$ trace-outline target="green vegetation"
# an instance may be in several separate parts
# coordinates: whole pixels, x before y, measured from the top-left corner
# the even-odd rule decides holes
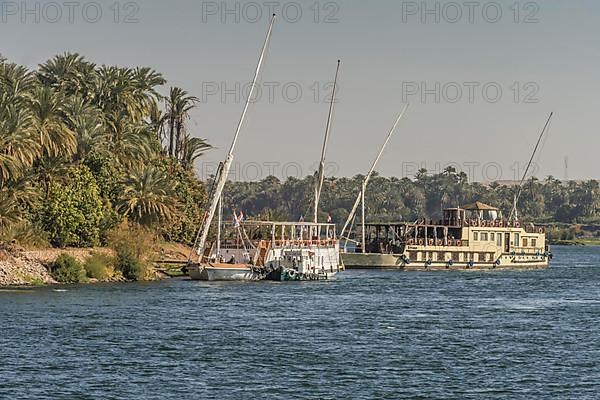
[[[114,269],[113,265],[115,261],[113,257],[100,253],[96,252],[89,257],[85,260],[84,267],[88,278],[94,279],[102,281],[112,277]]]
[[[180,88],[171,88],[164,97],[160,89],[167,83],[161,74],[149,68],[126,68],[93,64],[77,54],[64,54],[51,59],[33,71],[0,58],[0,240],[14,241],[26,246],[44,245],[81,247],[107,245],[110,232],[122,223],[139,224],[168,239],[186,243],[192,243],[202,215],[197,207],[205,202],[204,186],[194,174],[194,162],[210,147],[204,140],[192,137],[186,126],[191,112],[198,100]]]
[[[115,261],[115,266],[116,270],[122,273],[123,277],[129,280],[139,281],[149,278],[149,258],[153,254],[152,250],[159,247],[158,240],[153,232],[148,229],[138,225],[128,225],[125,224],[112,231],[109,237],[109,244],[116,254]]]
[[[86,272],[82,264],[69,254],[63,253],[51,264],[50,269],[52,275],[57,282],[70,284],[81,283],[86,282]]]
[[[424,170],[419,171],[415,179],[374,176],[370,182],[365,201],[368,220],[386,222],[403,220],[412,221],[422,217],[440,219],[442,208],[467,204],[477,200],[497,206],[507,214],[511,211],[515,187],[494,184],[469,183],[466,175],[450,167],[439,174],[430,175]],[[600,187],[597,181],[563,183],[549,176],[545,181],[528,180],[524,186],[519,205],[519,215],[522,220],[551,224],[556,222],[589,224],[600,223]],[[289,220],[297,220],[302,216],[310,215],[311,197],[313,192],[314,176],[302,179],[290,178],[283,182],[272,176],[258,182],[235,182],[227,186],[224,203],[239,210],[243,210],[246,215]],[[320,221],[326,221],[327,213],[331,213],[334,223],[343,224],[360,190],[364,176],[358,175],[352,178],[329,178],[325,181],[322,194]]]

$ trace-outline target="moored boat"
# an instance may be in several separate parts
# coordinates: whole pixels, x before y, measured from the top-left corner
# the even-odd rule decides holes
[[[545,230],[532,224],[522,225],[516,221],[512,222],[503,218],[497,208],[478,202],[463,207],[446,209],[443,213],[443,219],[438,221],[428,221],[424,219],[415,223],[365,224],[365,247],[360,243],[353,249],[342,253],[342,259],[346,268],[396,268],[410,270],[495,269],[518,268],[546,268],[552,256],[546,239]]]

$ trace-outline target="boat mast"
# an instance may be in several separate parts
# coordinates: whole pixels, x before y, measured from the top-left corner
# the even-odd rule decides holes
[[[318,223],[318,211],[320,198],[324,179],[325,160],[329,137],[330,135],[331,126],[337,88],[337,80],[341,61],[338,59],[337,65],[333,87],[328,116],[324,141],[322,149],[320,164],[317,178],[315,182],[314,211],[314,223]]]
[[[256,84],[262,68],[263,63],[270,41],[273,27],[275,20],[275,14],[273,14],[265,40],[261,52],[251,88],[248,96],[231,145],[228,155],[223,163],[223,167],[217,177],[217,185],[201,228],[200,238],[197,247],[198,254],[202,254],[203,250],[205,246],[211,224],[223,191],[234,157],[234,150],[250,104],[252,98],[256,89]]]
[[[533,162],[533,160],[537,152],[542,139],[548,128],[550,124],[551,120],[553,116],[553,112],[551,112],[538,139],[526,169],[517,189],[517,191],[513,199],[513,206],[510,214],[509,221],[513,221],[518,222],[518,213],[517,206],[520,196],[522,192],[523,184],[527,176],[529,170]]]
[[[357,198],[340,234],[340,238],[345,237],[346,230],[353,219],[364,196],[364,191],[384,151],[386,147],[397,127],[400,121],[403,117],[408,107],[408,104],[406,104],[399,115],[389,133],[377,157],[373,163],[370,170],[366,176],[363,181],[361,192],[358,194]],[[364,221],[363,223],[363,233],[364,231]]]
[[[361,220],[362,232],[362,253],[366,253],[366,249],[365,220],[365,196],[366,186],[367,186],[366,182],[363,182],[361,191],[361,195],[362,211],[361,216],[362,222]]]
[[[219,199],[218,210],[218,222],[217,239],[216,260],[216,262],[219,262],[220,258],[221,250],[221,233],[222,225],[223,203],[223,197],[222,195]]]

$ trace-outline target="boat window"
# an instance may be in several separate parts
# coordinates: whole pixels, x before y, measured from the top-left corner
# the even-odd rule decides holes
[[[520,237],[519,233],[515,233],[514,236],[514,244],[518,246],[520,241]]]
[[[523,247],[527,247],[528,245],[528,240],[527,238],[523,238]]]
[[[479,239],[479,234],[478,232],[474,232],[473,235],[473,239],[474,241],[478,241]]]
[[[491,233],[490,234],[490,241],[493,241],[491,242],[495,241],[495,233],[493,232]]]
[[[502,246],[502,235],[501,233],[497,233],[497,246]]]
[[[486,232],[482,232],[481,235],[481,241],[487,241],[488,239],[488,233]]]
[[[536,247],[537,245],[537,240],[535,239],[531,239],[531,245],[532,247]]]

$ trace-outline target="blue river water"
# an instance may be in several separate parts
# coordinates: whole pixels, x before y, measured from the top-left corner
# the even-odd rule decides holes
[[[600,248],[554,247],[555,258],[551,268],[541,271],[445,272],[345,271],[335,281],[299,283],[203,283],[180,279],[140,284],[109,284],[0,291],[0,399],[372,399],[595,399],[600,398]]]

